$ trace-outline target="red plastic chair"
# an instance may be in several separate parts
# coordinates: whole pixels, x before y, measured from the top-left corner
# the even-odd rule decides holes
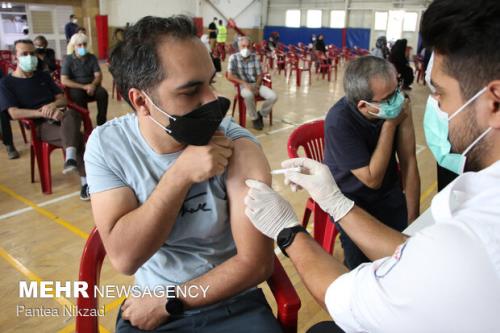
[[[227,71],[225,74],[226,79],[230,81],[236,87],[237,93],[233,100],[232,117],[234,118],[235,111],[236,107],[236,103],[238,105],[239,117],[239,123],[241,127],[246,127],[246,106],[244,98],[241,95],[240,85],[235,81],[229,79]],[[263,74],[262,84],[272,89],[272,82],[270,74]],[[272,109],[269,115],[269,120],[270,126],[272,126],[273,114]],[[255,101],[256,103],[260,101],[265,101],[261,96],[256,96]]]
[[[291,158],[299,158],[298,151],[301,146],[304,149],[306,157],[317,161],[322,162],[324,157],[324,120],[320,120],[308,123],[300,126],[293,131],[288,140],[288,156]],[[315,240],[329,253],[333,252],[335,238],[338,233],[334,223],[330,219],[329,215],[323,211],[320,207],[313,199],[308,197],[302,222],[303,227],[307,227],[311,213],[314,213],[313,217],[314,221],[314,228],[313,235]]]
[[[34,164],[36,159],[38,167],[42,191],[45,194],[51,194],[52,192],[51,170],[50,153],[56,149],[62,149],[63,147],[53,145],[38,138],[35,122],[31,119],[25,119],[20,120],[26,128],[30,130],[31,136],[31,182],[34,183],[35,179]],[[73,109],[81,114],[84,128],[84,141],[86,142],[91,133],[93,128],[91,120],[89,115],[89,111],[73,103],[68,103],[68,107]]]
[[[300,299],[286,273],[276,256],[275,259],[275,266],[273,274],[267,281],[278,305],[277,318],[285,333],[293,333],[297,332],[297,327],[298,311],[301,305]],[[100,275],[103,262],[106,252],[97,229],[94,227],[85,245],[80,262],[79,281],[87,281],[89,290],[95,290],[95,286],[99,285]],[[77,316],[76,321],[76,333],[98,333],[98,316]],[[98,309],[98,300],[93,293],[89,293],[89,298],[78,297],[76,306],[80,309]]]

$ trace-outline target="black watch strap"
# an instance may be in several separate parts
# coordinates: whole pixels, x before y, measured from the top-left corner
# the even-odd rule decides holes
[[[298,225],[293,227],[283,229],[278,235],[277,239],[277,243],[280,249],[285,256],[288,257],[288,255],[285,250],[291,245],[297,233],[302,232],[308,234],[306,229],[302,226]]]
[[[167,303],[166,301],[165,307],[166,311],[171,315],[179,315],[183,314],[184,310],[184,305],[181,300],[176,297],[170,297],[172,298],[167,298]]]

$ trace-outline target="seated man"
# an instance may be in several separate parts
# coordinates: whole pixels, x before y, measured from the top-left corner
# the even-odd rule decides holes
[[[61,78],[62,84],[69,88],[69,94],[72,101],[85,108],[88,108],[87,103],[90,101],[97,101],[97,115],[96,120],[98,126],[105,123],[108,105],[108,92],[101,86],[102,78],[102,74],[96,57],[87,51],[87,45],[88,37],[81,33],[77,33],[70,39],[74,46],[74,50],[72,54],[67,56],[63,63],[61,74]]]
[[[420,181],[415,152],[415,137],[409,103],[397,87],[397,74],[394,66],[385,60],[372,56],[366,56],[350,62],[344,76],[344,90],[346,95],[334,105],[327,115],[325,125],[325,161],[343,193],[361,207],[388,226],[400,231],[419,216]],[[353,269],[368,259],[340,227],[340,237],[344,251],[346,267]],[[399,161],[401,178],[399,174],[396,153]]]
[[[147,16],[126,29],[124,41],[118,42],[110,57],[110,70],[121,94],[135,112],[111,121],[95,129],[89,139],[85,156],[94,218],[112,265],[123,274],[135,274],[135,283],[145,293],[139,297],[130,297],[122,304],[117,321],[116,332],[140,332],[144,330],[190,332],[275,332],[281,331],[258,285],[269,277],[273,269],[273,241],[262,235],[253,227],[244,213],[245,178],[256,177],[270,184],[269,167],[263,152],[252,135],[227,118],[222,121],[229,107],[229,101],[216,95],[211,85],[215,72],[209,53],[196,34],[191,18],[183,16],[164,18]],[[147,291],[156,288],[170,288],[174,286],[180,290],[191,289],[199,294],[148,295]]]
[[[38,58],[38,63],[37,70],[45,71],[51,73],[56,70],[57,66],[56,64],[55,51],[48,47],[48,40],[42,35],[38,35],[33,41],[34,45],[36,49],[36,54]]]
[[[83,136],[80,130],[82,120],[80,114],[74,110],[66,108],[67,102],[62,91],[54,82],[48,73],[35,71],[38,62],[35,52],[35,48],[31,40],[19,40],[14,43],[17,61],[16,71],[0,80],[0,113],[8,113],[12,119],[28,118],[33,119],[37,127],[37,132],[41,140],[64,148],[66,158],[63,171],[64,175],[78,170],[81,178],[81,190],[80,199],[89,200],[88,190],[83,159],[84,147]]]
[[[11,119],[8,112],[0,112],[0,120],[2,140],[6,148],[9,159],[16,159],[20,157],[19,153],[16,149],[13,142],[13,137],[11,125],[10,123]],[[0,69],[0,80],[3,76],[3,73]]]
[[[250,39],[244,36],[238,40],[239,52],[230,56],[228,63],[228,78],[240,84],[241,94],[245,101],[247,113],[252,120],[254,129],[259,130],[263,130],[263,117],[266,117],[271,111],[273,106],[277,100],[277,96],[275,92],[261,83],[263,77],[260,63],[257,56],[250,51]],[[260,111],[256,112],[256,106],[255,97],[260,95],[265,100]]]

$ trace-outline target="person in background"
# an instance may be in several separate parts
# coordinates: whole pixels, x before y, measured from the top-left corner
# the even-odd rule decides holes
[[[387,46],[387,40],[385,36],[380,36],[379,38],[378,36],[376,43],[375,48],[372,49],[370,53],[374,56],[387,60],[389,58],[390,52]]]
[[[102,86],[102,73],[97,60],[96,56],[88,52],[87,47],[88,36],[80,33],[73,36],[71,41],[74,46],[73,53],[65,58],[62,68],[61,75],[62,84],[69,88],[69,95],[72,101],[85,108],[88,108],[88,102],[93,101],[97,101],[97,115],[96,120],[98,126],[106,123],[108,103],[108,93]]]
[[[315,50],[316,50],[322,53],[322,54],[326,54],[326,47],[324,39],[324,35],[323,34],[319,34],[316,41],[315,46]]]
[[[228,62],[228,78],[240,84],[241,94],[245,101],[247,112],[252,121],[254,129],[259,130],[263,130],[263,117],[268,116],[277,100],[277,96],[275,92],[262,84],[263,75],[260,62],[255,53],[250,50],[250,39],[244,35],[239,41],[239,52],[231,55]],[[256,111],[256,103],[255,98],[260,95],[265,100],[260,111]]]
[[[38,35],[33,41],[34,45],[36,49],[36,53],[38,60],[38,65],[37,70],[45,71],[51,73],[56,69],[57,65],[56,67],[55,51],[48,47],[48,40],[42,35]]]
[[[11,74],[3,78],[0,84],[0,114],[8,113],[12,119],[20,119],[25,118],[32,119],[36,125],[36,130],[41,140],[63,148],[65,152],[65,159],[63,173],[67,174],[78,171],[81,178],[80,200],[90,200],[83,158],[84,150],[83,135],[80,131],[82,120],[81,115],[76,111],[67,107],[67,101],[61,89],[57,86],[48,73],[41,71],[36,71],[38,59],[35,54],[35,48],[31,40],[17,40],[15,46],[17,65],[16,70]]]
[[[2,140],[6,148],[8,157],[10,159],[16,159],[20,156],[14,145],[13,140],[12,128],[10,122],[11,118],[7,111],[2,113],[0,109],[0,122],[1,128]],[[3,71],[0,70],[0,83],[3,76]]]
[[[406,90],[411,90],[411,84],[413,83],[414,79],[413,69],[410,67],[409,62],[407,56],[407,39],[398,39],[395,43],[391,49],[389,59],[394,65],[399,75],[400,79],[402,83],[402,88]]]
[[[79,29],[78,21],[77,17],[73,14],[71,14],[69,18],[70,18],[70,20],[65,26],[65,33],[66,41],[69,43],[70,40],[73,35],[77,33],[78,27]]]
[[[415,135],[409,101],[399,89],[396,70],[390,62],[374,56],[364,56],[349,62],[344,75],[344,89],[346,96],[334,105],[328,113],[325,122],[325,155],[324,162],[329,168],[340,189],[347,197],[386,225],[401,232],[419,216],[420,180],[417,164]],[[340,237],[344,251],[344,263],[350,270],[369,260],[339,225]]]
[[[225,61],[226,53],[225,49],[227,38],[227,30],[226,26],[224,26],[222,19],[218,19],[217,31],[217,35],[216,39],[217,43],[217,49],[219,53],[220,57],[222,61]]]
[[[217,17],[214,17],[212,22],[208,25],[209,37],[210,48],[212,51],[214,50],[216,46],[217,36]]]
[[[114,31],[113,35],[115,42],[120,42],[124,40],[124,29],[120,28],[118,28]]]

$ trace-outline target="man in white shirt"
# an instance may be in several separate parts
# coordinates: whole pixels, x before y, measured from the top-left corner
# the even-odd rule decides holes
[[[433,93],[426,109],[425,127],[428,144],[441,166],[463,174],[434,198],[430,210],[433,224],[417,232],[411,237],[388,228],[356,206],[340,192],[326,166],[308,159],[296,159],[283,162],[283,168],[302,167],[302,173],[289,171],[286,176],[286,183],[304,188],[321,207],[333,217],[357,245],[374,262],[361,265],[350,272],[337,260],[324,251],[299,224],[291,206],[268,186],[253,180],[246,181],[250,190],[245,200],[247,214],[257,229],[277,241],[283,252],[289,256],[311,294],[329,311],[335,322],[324,322],[312,328],[308,332],[498,332],[500,328],[499,312],[500,306],[500,20],[500,4],[495,0],[435,0],[426,11],[422,19],[421,34],[426,46],[434,48],[435,56],[431,77]]]

